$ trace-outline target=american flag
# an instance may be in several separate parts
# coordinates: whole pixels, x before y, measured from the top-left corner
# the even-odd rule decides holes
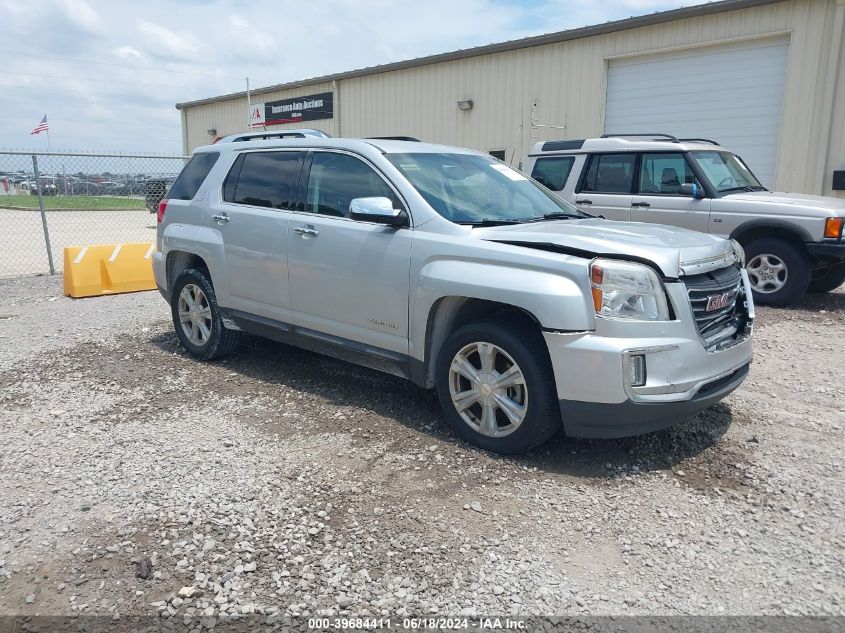
[[[44,131],[48,131],[49,127],[46,114],[45,114],[40,123],[32,130],[31,135],[36,135]]]

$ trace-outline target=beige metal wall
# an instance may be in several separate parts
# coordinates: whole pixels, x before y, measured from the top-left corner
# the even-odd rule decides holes
[[[665,23],[615,33],[338,81],[334,119],[313,122],[315,127],[346,136],[409,135],[430,141],[488,150],[506,150],[507,160],[518,165],[537,140],[598,136],[603,132],[607,61],[614,57],[661,52],[752,38],[789,34],[790,42],[788,73],[776,181],[779,190],[830,194],[832,169],[845,169],[845,67],[841,40],[836,37],[845,13],[845,0],[787,0],[776,4]],[[220,135],[247,129],[244,98],[189,108],[187,112],[187,149],[209,142],[207,130],[215,127]],[[256,97],[254,101],[268,101],[332,90],[330,82]],[[471,111],[459,111],[456,102],[471,98],[475,104]]]

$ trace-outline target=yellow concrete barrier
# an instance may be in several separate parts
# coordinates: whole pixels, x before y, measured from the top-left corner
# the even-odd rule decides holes
[[[64,248],[64,291],[67,296],[77,298],[156,289],[152,268],[152,255],[155,249],[155,243],[143,242],[68,247]]]

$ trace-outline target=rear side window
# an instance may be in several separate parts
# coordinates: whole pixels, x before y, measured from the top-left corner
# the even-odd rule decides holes
[[[248,205],[287,210],[292,209],[304,156],[304,152],[280,152],[252,152],[244,154],[235,162],[224,184],[224,201]]]
[[[628,193],[632,192],[632,187],[636,154],[599,154],[590,156],[590,161],[580,191],[602,193]]]
[[[167,196],[169,199],[186,200],[191,200],[195,195],[219,157],[219,152],[202,152],[194,155],[185,166],[171,188]]]
[[[326,152],[318,152],[314,154],[309,176],[306,203],[306,212],[342,217],[347,217],[351,200],[360,197],[388,197],[393,203],[395,208],[401,208],[401,204],[392,190],[374,170],[362,161],[349,155]]]
[[[574,162],[574,157],[550,157],[548,158],[539,158],[536,162],[532,171],[531,176],[539,183],[554,191],[562,191],[568,179]]]

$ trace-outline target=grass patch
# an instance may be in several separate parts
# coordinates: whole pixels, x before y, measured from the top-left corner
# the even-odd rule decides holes
[[[100,208],[105,209],[116,209],[137,210],[146,208],[143,198],[134,198],[114,196],[44,196],[45,208],[53,210],[72,209],[96,210]],[[0,210],[4,207],[30,208],[39,209],[38,197],[34,195],[7,195],[0,192]]]

